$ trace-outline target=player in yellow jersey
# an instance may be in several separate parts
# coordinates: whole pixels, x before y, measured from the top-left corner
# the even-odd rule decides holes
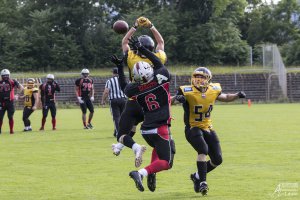
[[[201,192],[202,195],[206,195],[208,191],[208,186],[206,180],[206,174],[222,163],[222,154],[219,140],[217,135],[212,126],[211,114],[216,100],[224,102],[230,102],[240,98],[245,98],[246,96],[244,92],[240,92],[233,94],[228,94],[222,93],[221,85],[218,83],[211,83],[212,74],[211,74],[210,70],[204,67],[199,67],[192,73],[192,85],[182,86],[178,89],[177,95],[172,98],[172,103],[178,102],[183,104],[184,111],[185,135],[187,140],[198,153],[197,162],[197,172],[191,175],[191,179],[194,184],[194,189],[196,193]],[[207,154],[211,160],[206,161]]]
[[[29,119],[30,115],[37,109],[38,101],[38,89],[39,88],[35,87],[35,81],[33,78],[29,78],[27,81],[27,85],[24,89],[24,95],[19,97],[22,99],[24,99],[23,120],[24,124],[24,131],[32,131],[31,124],[30,120]]]

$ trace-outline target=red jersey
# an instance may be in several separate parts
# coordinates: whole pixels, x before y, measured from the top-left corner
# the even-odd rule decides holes
[[[13,79],[10,79],[6,80],[1,80],[0,83],[0,101],[13,101],[14,99],[14,88],[19,86],[19,82]]]

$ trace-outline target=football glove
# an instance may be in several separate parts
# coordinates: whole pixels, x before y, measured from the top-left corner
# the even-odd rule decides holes
[[[186,101],[186,99],[184,95],[176,95],[175,98],[178,102],[183,103],[187,102]]]
[[[84,103],[84,100],[83,102],[82,97],[77,97],[79,103],[82,104]]]
[[[132,37],[128,39],[129,41],[128,45],[129,45],[131,49],[138,50],[138,47],[139,49],[142,45],[139,41],[137,37]]]
[[[116,65],[118,65],[116,66],[122,65],[123,61],[123,56],[121,59],[116,56],[117,55],[113,55],[109,58],[111,58],[111,62],[112,62]]]
[[[153,27],[153,25],[149,19],[144,17],[139,17],[137,20],[138,26],[140,27],[149,28]]]
[[[238,97],[241,98],[246,98],[246,96],[245,92],[241,91],[237,93]]]
[[[90,99],[93,103],[94,100],[94,97],[92,97],[94,96],[90,97]]]

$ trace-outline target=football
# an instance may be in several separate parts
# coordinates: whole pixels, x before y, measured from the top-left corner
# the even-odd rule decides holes
[[[122,20],[120,20],[116,21],[113,25],[113,29],[116,33],[120,34],[124,34],[128,31],[129,27],[126,21]]]

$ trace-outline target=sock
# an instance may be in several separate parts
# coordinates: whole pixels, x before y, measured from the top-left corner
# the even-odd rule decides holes
[[[130,131],[129,135],[132,137],[134,136],[136,132],[134,131]]]
[[[11,134],[12,133],[14,128],[14,120],[13,119],[9,119],[9,125]]]
[[[146,167],[144,168],[147,170],[148,174],[151,174],[159,172],[164,170],[168,170],[170,168],[169,163],[165,160],[156,160]]]
[[[134,153],[140,148],[142,147],[138,144],[136,143],[135,142],[132,146],[132,149]]]
[[[90,124],[92,119],[89,117],[88,122]]]
[[[159,159],[155,148],[153,148],[151,160],[151,163]]]
[[[118,149],[123,149],[124,147],[125,146],[121,143],[117,143],[116,146]]]
[[[1,132],[3,121],[3,120],[0,120],[0,130]]]
[[[212,166],[212,165],[210,161],[211,160],[207,161],[207,173],[208,173],[216,168],[217,167]]]
[[[199,177],[200,182],[206,181],[207,167],[206,161],[197,161],[197,166]]]
[[[83,123],[84,127],[86,127],[86,122],[84,120]]]
[[[148,175],[148,174],[147,170],[143,168],[143,169],[138,170],[138,171],[142,176],[143,177],[147,177]]]
[[[41,126],[43,129],[46,121],[46,118],[43,117],[42,120],[42,126]]]
[[[52,118],[52,127],[55,128],[56,126],[56,118]]]

